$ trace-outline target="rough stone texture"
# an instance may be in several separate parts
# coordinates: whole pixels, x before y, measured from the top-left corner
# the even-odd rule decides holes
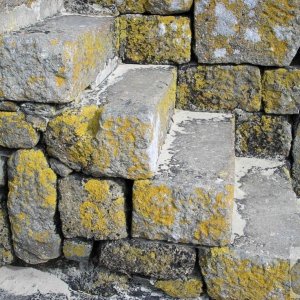
[[[7,168],[6,164],[7,160],[6,157],[0,155],[0,188],[5,186],[7,181]]]
[[[3,197],[5,199],[2,199],[2,191],[0,189],[0,267],[4,265],[9,264],[13,262],[13,252],[11,239],[10,234],[8,217],[6,209],[5,204],[6,197]]]
[[[186,279],[168,280],[160,280],[156,281],[155,286],[163,291],[168,295],[175,298],[186,299],[195,298],[200,297],[200,295],[203,291],[202,286],[203,288],[203,284],[200,278],[195,277],[191,277]]]
[[[181,109],[204,111],[232,111],[237,107],[250,112],[259,111],[261,107],[261,77],[259,68],[252,66],[191,66],[187,65],[180,68],[178,75],[177,107]]]
[[[239,156],[253,156],[265,158],[283,158],[288,157],[290,152],[292,139],[292,129],[288,117],[256,114],[251,114],[240,111],[237,111],[236,120],[236,154]]]
[[[11,101],[0,101],[0,111],[14,112],[18,111],[19,108],[17,104]]]
[[[28,26],[53,15],[59,12],[63,9],[63,0],[4,0],[0,2],[0,34],[8,31],[17,30],[23,27]]]
[[[62,224],[63,235],[68,238],[79,237],[98,240],[113,239],[118,239],[127,237],[125,208],[125,194],[126,190],[124,182],[117,180],[110,180],[94,179],[75,174],[60,180],[59,185],[60,199],[59,206],[60,216]]]
[[[46,158],[41,150],[19,150],[12,155],[8,162],[8,174],[9,184],[8,207],[9,217],[11,224],[12,236],[15,254],[21,259],[28,263],[33,264],[42,263],[60,256],[60,250],[61,240],[59,235],[56,231],[56,228],[54,220],[57,202],[56,183],[56,175],[49,167]]]
[[[49,161],[51,167],[54,171],[57,174],[62,177],[65,177],[69,175],[74,171],[62,163],[58,160],[53,158],[52,157]]]
[[[35,146],[38,142],[40,137],[32,125],[25,120],[25,114],[18,112],[0,112],[0,146],[10,148],[31,148]]]
[[[226,245],[230,242],[231,230],[231,221],[233,206],[234,167],[234,118],[229,114],[216,114],[181,111],[176,111],[173,119],[174,123],[163,147],[159,161],[159,168],[153,180],[145,180],[135,181],[133,193],[133,209],[132,236],[156,240],[164,240],[185,243],[189,243],[214,246]]]
[[[93,241],[84,240],[78,239],[65,239],[63,245],[63,253],[65,258],[69,260],[72,260],[80,262],[87,262],[89,259],[93,246]]]
[[[249,158],[237,158],[236,165],[236,203],[237,207],[233,221],[234,226],[233,245],[229,247],[207,249],[200,252],[200,265],[208,290],[208,294],[214,299],[243,299],[254,300],[277,299],[290,299],[289,287],[291,282],[289,274],[290,268],[290,253],[292,253],[292,247],[299,247],[300,243],[299,230],[300,230],[299,207],[296,196],[293,192],[288,171],[285,167],[283,162]],[[299,274],[297,278],[292,278],[292,283],[299,282]]]
[[[195,48],[195,52],[200,63],[248,63],[259,65],[271,66],[276,65],[280,66],[289,65],[296,54],[300,44],[300,24],[299,20],[300,6],[298,0],[286,0],[282,1],[272,0],[257,1],[251,0],[241,0],[237,1],[219,0],[215,1],[209,0],[195,0],[195,14],[194,18],[196,43]]]
[[[53,103],[63,103],[72,101],[83,90],[95,81],[99,72],[105,70],[115,55],[114,46],[114,19],[109,17],[98,18],[74,15],[67,15],[54,18],[12,34],[3,35],[0,44],[0,98],[16,101],[27,101]]]
[[[180,245],[162,243],[149,241],[137,240],[119,240],[121,241],[107,242],[102,246],[100,254],[100,263],[109,269],[115,271],[123,272],[127,274],[130,273],[139,274],[161,279],[175,279],[189,275],[190,275],[194,267],[196,256],[195,250],[191,248]]]
[[[152,16],[128,15],[120,17],[119,23],[120,35],[120,54],[123,60],[136,63],[161,64],[176,63],[180,64],[189,62],[191,57],[191,35],[190,22],[189,18],[184,17],[164,16]]]
[[[294,68],[280,68],[278,69],[265,71],[263,77],[263,96],[264,108],[267,113],[284,114],[298,114],[300,105],[300,69]]]
[[[109,80],[99,87],[99,91],[92,91],[84,95],[79,108],[72,108],[59,115],[50,122],[46,134],[47,152],[75,170],[97,177],[104,175],[108,176],[135,179],[151,178],[156,169],[159,152],[169,128],[170,120],[175,106],[176,90],[176,71],[173,67],[155,66],[136,66],[122,65],[112,74]]]
[[[292,153],[293,159],[293,173],[294,185],[296,193],[300,196],[300,127],[298,123],[298,126],[295,132],[295,137],[293,143]]]

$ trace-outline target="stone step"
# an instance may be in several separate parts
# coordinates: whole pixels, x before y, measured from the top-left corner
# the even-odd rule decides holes
[[[64,1],[62,0],[4,0],[0,2],[0,33],[16,30],[33,24],[46,18],[54,15],[62,10],[64,5]]]
[[[300,246],[300,220],[299,216],[300,206],[292,187],[289,172],[284,163],[280,161],[249,158],[236,158],[236,191],[235,196],[236,208],[233,216],[233,228],[232,245],[228,247],[205,249],[200,250],[200,263],[209,294],[214,299],[246,299],[250,300],[275,299],[290,299],[290,286],[292,285],[292,293],[299,296],[299,270]]]
[[[94,90],[84,93],[78,106],[71,107],[66,110],[49,122],[45,137],[48,153],[73,169],[95,177],[105,176],[120,177],[131,179],[142,179],[151,178],[156,170],[159,153],[169,127],[174,108],[176,95],[176,71],[175,67],[159,66],[120,65],[104,84]]]
[[[115,65],[114,18],[110,17],[92,17],[73,15],[66,15],[53,18],[16,32],[3,34],[0,40],[0,99],[6,99],[14,101],[27,101],[47,103],[64,103],[72,101],[81,92],[96,80],[100,72],[106,74]]]
[[[153,180],[140,180],[135,182],[133,193],[133,214],[132,233],[134,237],[158,240],[214,246],[225,245],[230,242],[231,230],[231,220],[233,208],[234,160],[234,119],[231,114],[206,113],[182,111],[177,110],[174,116],[174,123],[163,147],[159,160],[159,168]]]

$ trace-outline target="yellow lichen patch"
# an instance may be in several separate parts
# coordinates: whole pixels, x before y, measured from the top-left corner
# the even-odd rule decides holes
[[[87,255],[87,248],[85,244],[81,244],[77,243],[77,244],[71,242],[65,241],[63,248],[63,252],[65,257],[69,258],[74,257],[86,257]]]
[[[170,227],[174,224],[175,217],[178,209],[176,208],[171,189],[164,185],[152,185],[150,180],[141,180],[135,182],[133,194],[133,207],[135,212],[140,215],[147,220],[147,222],[165,226]]]
[[[50,232],[48,231],[43,231],[39,232],[28,229],[28,236],[34,240],[40,243],[48,243],[49,241],[50,236]]]
[[[0,89],[0,98],[4,98],[5,94],[4,94],[3,90]]]
[[[220,242],[222,244],[227,244],[229,238],[228,233],[231,227],[231,214],[227,213],[232,211],[233,202],[234,194],[234,188],[232,185],[228,185],[224,188],[226,189],[226,193],[217,193],[214,199],[211,199],[210,193],[201,192],[198,188],[197,194],[199,198],[200,203],[204,206],[210,207],[211,214],[209,218],[201,221],[197,225],[197,227],[194,233],[194,238],[199,241],[200,241],[209,237],[211,240]]]
[[[88,199],[89,198],[96,202],[101,202],[107,200],[110,192],[110,187],[107,181],[102,181],[95,179],[89,179],[84,185],[85,190],[89,193]]]
[[[145,6],[147,2],[147,0],[126,0],[117,2],[117,4],[118,10],[122,13],[144,13],[145,11]]]
[[[277,299],[289,299],[289,293],[288,289],[289,283],[289,262],[278,259],[264,264],[249,258],[242,258],[229,248],[215,248],[211,249],[207,257],[202,258],[200,263],[208,288],[208,292],[211,297],[215,299],[221,299],[223,295],[227,295],[227,299],[243,299],[254,300]]]
[[[195,278],[187,278],[189,279],[167,280],[160,280],[155,283],[155,287],[156,287],[162,290],[168,295],[172,297],[179,298],[185,298],[183,299],[191,298],[195,298],[199,297],[202,292],[202,287],[203,285],[201,279]]]
[[[66,82],[66,79],[62,77],[58,76],[55,76],[55,78],[56,86],[60,88],[64,86]]]

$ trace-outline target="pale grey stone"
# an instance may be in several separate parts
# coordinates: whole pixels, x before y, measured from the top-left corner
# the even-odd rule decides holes
[[[7,165],[6,167],[7,158],[3,156],[0,155],[0,188],[5,186],[6,185],[7,175]]]
[[[51,167],[54,171],[57,174],[62,177],[65,177],[69,175],[74,171],[67,166],[58,160],[53,158],[50,158],[49,162]]]
[[[93,241],[89,240],[84,240],[76,238],[72,239],[65,239],[63,243],[63,252],[65,259],[81,262],[86,262],[89,260],[93,247]]]

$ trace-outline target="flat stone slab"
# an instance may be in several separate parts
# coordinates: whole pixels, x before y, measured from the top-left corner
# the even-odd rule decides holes
[[[228,247],[205,249],[200,253],[200,263],[209,294],[214,299],[289,299],[290,285],[299,286],[299,277],[292,268],[297,267],[298,263],[293,266],[293,251],[298,249],[299,254],[300,238],[299,234],[300,226],[300,220],[299,216],[300,206],[292,187],[289,172],[284,163],[280,161],[251,158],[236,158],[236,185],[235,196],[236,208],[233,217],[233,226],[232,245]],[[292,280],[289,279],[292,274]]]
[[[117,69],[104,84],[93,90],[83,94],[79,107],[70,108],[50,121],[46,133],[47,152],[71,168],[77,171],[81,171],[95,177],[104,176],[120,177],[132,179],[138,179],[151,178],[156,170],[159,153],[170,125],[170,120],[174,110],[176,94],[176,69],[168,66],[147,66],[121,65]]]
[[[2,35],[0,45],[0,98],[16,101],[28,101],[50,103],[65,103],[74,100],[78,94],[95,81],[100,72],[108,68],[108,64],[112,61],[115,55],[114,40],[114,18],[108,17],[101,18],[73,15],[67,15],[50,19],[23,30]]]
[[[236,64],[245,63],[268,66],[285,66],[290,65],[300,46],[300,24],[298,18],[300,11],[299,0],[285,1],[280,1],[268,0],[264,1],[250,0],[237,1],[209,0],[196,0],[194,6],[195,51],[199,63],[217,64],[220,63],[232,63]]]
[[[64,4],[63,0],[4,0],[0,2],[0,35],[4,32],[16,30],[28,26],[44,19],[52,16],[59,12],[63,9]]]
[[[132,236],[155,240],[164,240],[183,243],[189,243],[214,246],[225,245],[230,242],[231,230],[231,220],[233,208],[234,162],[234,119],[231,114],[221,114],[181,111],[177,110],[173,119],[174,123],[163,147],[159,160],[159,168],[152,180],[139,180],[134,182],[133,197],[133,209]]]

